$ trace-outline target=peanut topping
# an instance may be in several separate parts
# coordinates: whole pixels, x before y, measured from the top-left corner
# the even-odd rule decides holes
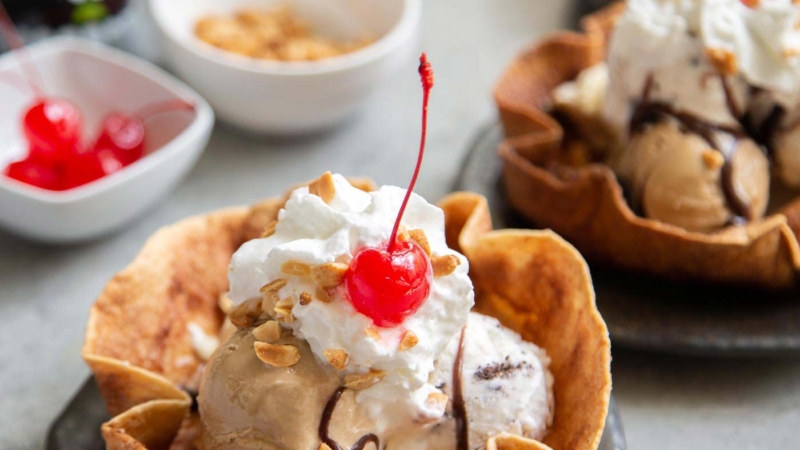
[[[264,230],[261,235],[261,238],[267,238],[273,235],[275,232],[277,224],[277,220],[273,220]]]
[[[416,229],[409,231],[409,238],[421,247],[430,258],[431,250],[429,242],[426,235],[422,229]]]
[[[233,303],[232,300],[225,295],[224,294],[219,296],[218,302],[218,306],[221,311],[225,314],[228,315],[233,307]]]
[[[299,297],[299,301],[300,305],[304,305],[304,306],[309,304],[312,302],[313,298],[310,294],[306,292],[302,292]]]
[[[282,288],[286,286],[288,280],[279,278],[261,287],[259,291],[261,293],[276,292]]]
[[[309,186],[309,193],[319,196],[325,203],[330,203],[335,195],[335,187],[331,172],[325,172],[321,177],[313,182]]]
[[[397,239],[401,241],[407,241],[411,239],[407,229],[404,225],[400,225],[398,229]]]
[[[419,340],[417,336],[411,331],[406,331],[399,345],[399,350],[402,351],[412,348],[418,344]]]
[[[735,75],[738,71],[738,63],[735,54],[728,50],[719,48],[706,48],[706,54],[712,64],[718,70],[725,75]]]
[[[257,356],[261,361],[274,367],[287,367],[296,364],[299,360],[301,355],[298,348],[290,345],[275,345],[264,342],[255,342],[254,346]]]
[[[248,328],[261,314],[261,299],[252,299],[237,306],[231,310],[229,317],[230,321],[238,328]]]
[[[341,263],[327,263],[316,266],[312,271],[312,277],[319,286],[323,288],[329,288],[337,286],[343,283],[345,275],[349,267],[345,264]]]
[[[270,316],[276,315],[274,309],[276,305],[279,300],[278,292],[273,291],[264,293],[261,304],[262,313],[263,312]]]
[[[309,276],[311,273],[311,266],[305,262],[291,260],[291,261],[286,262],[281,265],[281,271],[285,274],[295,276]]]
[[[445,408],[448,401],[448,397],[444,393],[438,392],[431,392],[427,398],[425,402],[433,405],[437,405],[443,408]]]
[[[800,55],[800,48],[794,47],[787,47],[783,49],[782,50],[781,54],[785,59],[789,59],[797,56]]]
[[[280,300],[276,303],[274,308],[276,316],[281,319],[288,323],[292,323],[294,321],[294,317],[292,314],[292,310],[294,306],[294,302],[291,297],[287,297]]]
[[[340,349],[327,349],[323,351],[324,355],[329,363],[333,366],[339,370],[344,370],[348,366],[349,362],[349,356],[344,350]]]
[[[366,336],[376,341],[380,341],[381,340],[381,336],[378,331],[374,328],[372,327],[367,327],[364,332]]]
[[[326,289],[322,287],[318,287],[315,293],[317,299],[320,301],[324,303],[329,303],[330,301],[330,296],[327,290],[328,289]]]
[[[362,390],[368,388],[382,380],[387,372],[379,370],[371,369],[369,372],[361,374],[350,374],[345,377],[344,386],[347,388],[355,390]]]
[[[312,61],[342,55],[359,49],[369,44],[372,40],[367,36],[346,40],[332,39],[319,33],[292,8],[285,5],[262,10],[253,8],[242,9],[225,15],[213,15],[202,18],[196,22],[194,31],[197,38],[213,46],[226,51],[257,59],[284,61]]]
[[[255,328],[252,333],[258,341],[270,343],[273,343],[279,340],[281,333],[281,329],[279,323],[275,321],[269,321]]]
[[[446,276],[452,273],[460,263],[459,258],[454,255],[447,255],[439,257],[435,257],[431,259],[434,277],[439,277]]]
[[[725,160],[721,153],[715,150],[708,150],[704,151],[702,155],[703,161],[707,168],[714,170],[718,169],[724,165]]]

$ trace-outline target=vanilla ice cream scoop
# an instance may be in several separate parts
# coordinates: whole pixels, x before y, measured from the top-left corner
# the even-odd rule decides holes
[[[360,249],[386,246],[406,190],[394,187],[385,187],[370,193],[356,189],[342,176],[333,174],[323,195],[326,199],[304,187],[294,191],[281,212],[272,235],[245,243],[234,255],[230,267],[230,297],[235,304],[262,297],[264,289],[273,289],[274,298],[282,302],[274,309],[298,338],[306,339],[316,357],[335,365],[345,374],[362,374],[377,370],[383,374],[381,380],[358,394],[358,402],[380,421],[379,428],[384,431],[407,421],[436,421],[444,412],[444,405],[428,399],[439,390],[428,382],[435,360],[466,322],[469,311],[474,302],[472,284],[468,276],[468,262],[463,256],[448,248],[445,240],[443,211],[413,193],[401,222],[409,235],[414,236],[430,251],[431,264],[447,259],[454,263],[448,273],[431,275],[429,294],[422,304],[399,325],[391,327],[377,327],[371,318],[357,311],[348,297],[348,292],[342,284],[334,286],[327,279],[342,275]]]
[[[741,0],[629,0],[625,11],[615,25],[608,48],[609,88],[604,116],[621,129],[625,128],[635,102],[639,100],[647,80],[652,78],[657,86],[652,100],[664,101],[676,108],[718,125],[735,125],[745,112],[751,87],[765,91],[774,103],[788,109],[794,109],[800,100],[800,31],[796,25],[800,19],[800,9],[789,0],[763,0],[751,6]]]

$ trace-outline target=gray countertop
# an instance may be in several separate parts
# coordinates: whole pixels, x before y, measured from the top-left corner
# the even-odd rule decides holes
[[[88,308],[107,280],[131,260],[148,236],[159,227],[184,217],[231,205],[249,203],[279,193],[293,183],[317,176],[326,170],[355,175],[369,175],[383,184],[405,185],[411,172],[418,139],[420,90],[414,64],[383,88],[359,116],[335,132],[296,140],[270,140],[242,137],[218,125],[207,151],[187,180],[158,207],[120,233],[87,244],[59,247],[37,245],[0,232],[0,350],[0,450],[43,449],[47,427],[89,374],[79,355]],[[666,357],[614,350],[614,392],[619,402],[631,449],[784,449],[800,447],[800,361],[740,361]],[[479,127],[494,118],[491,87],[513,55],[534,38],[566,22],[567,2],[537,0],[436,0],[425,2],[424,43],[436,71],[436,83],[431,102],[428,152],[417,191],[433,201],[449,191],[470,138]]]

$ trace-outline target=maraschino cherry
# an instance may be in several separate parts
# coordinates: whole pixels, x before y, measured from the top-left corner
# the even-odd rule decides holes
[[[60,182],[58,171],[55,167],[37,163],[29,158],[24,160],[14,162],[8,165],[5,170],[7,176],[27,184],[41,188],[51,190],[62,190],[63,188]]]
[[[125,167],[144,156],[145,131],[144,122],[154,116],[168,112],[182,110],[194,110],[194,105],[184,100],[170,100],[163,102],[152,104],[135,113],[121,112],[113,112],[104,119],[100,135],[93,147],[99,152],[106,150],[111,152]]]
[[[35,160],[44,164],[55,164],[65,162],[78,144],[81,138],[83,123],[81,112],[70,102],[62,99],[43,99],[36,102],[26,113],[23,120],[23,129],[30,147],[30,156]]]
[[[432,276],[431,262],[423,249],[415,243],[408,241],[397,241],[397,235],[402,217],[419,174],[424,153],[427,128],[427,114],[429,94],[433,84],[433,71],[425,53],[420,56],[419,72],[423,88],[422,130],[419,151],[415,170],[397,217],[389,240],[385,248],[363,248],[356,253],[346,275],[345,282],[349,297],[356,310],[372,319],[375,325],[381,327],[393,327],[400,324],[423,304],[429,293]]]

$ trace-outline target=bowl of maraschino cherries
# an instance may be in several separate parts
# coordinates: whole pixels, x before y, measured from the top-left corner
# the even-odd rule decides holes
[[[65,243],[87,240],[123,227],[166,196],[187,174],[204,150],[213,127],[214,114],[205,100],[185,84],[159,68],[134,56],[92,41],[69,37],[59,37],[43,41],[16,53],[12,52],[0,56],[0,227],[37,241]]]

